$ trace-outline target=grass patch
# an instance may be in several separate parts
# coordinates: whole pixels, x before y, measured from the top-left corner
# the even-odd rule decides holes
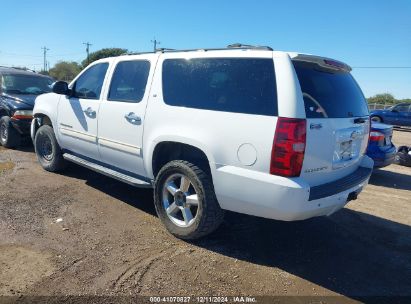
[[[15,163],[7,161],[8,162],[0,162],[0,174],[2,174],[13,169],[15,167]]]

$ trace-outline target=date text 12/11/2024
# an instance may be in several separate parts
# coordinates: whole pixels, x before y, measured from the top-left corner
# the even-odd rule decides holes
[[[191,297],[177,296],[173,297],[168,296],[166,297],[150,297],[150,302],[153,303],[255,303],[257,302],[256,298],[247,296],[219,297],[221,296],[203,296]]]

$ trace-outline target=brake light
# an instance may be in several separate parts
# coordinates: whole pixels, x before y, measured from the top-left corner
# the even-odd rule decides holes
[[[372,141],[378,142],[379,141],[384,140],[384,134],[381,133],[376,131],[371,131],[370,133],[369,140]]]
[[[270,174],[278,175],[288,177],[296,177],[300,175],[304,157],[306,142],[306,120],[304,119],[287,118],[279,117],[277,123],[271,155]]]

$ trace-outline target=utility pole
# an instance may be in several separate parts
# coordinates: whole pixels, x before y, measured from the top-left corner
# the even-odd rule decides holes
[[[87,66],[89,63],[89,49],[91,45],[92,47],[92,44],[88,42],[82,44],[86,45],[87,59]]]
[[[151,41],[153,44],[154,48],[154,52],[156,52],[157,48],[157,44],[161,44],[161,42],[157,40],[156,40],[155,36],[153,41],[152,39]]]
[[[47,51],[51,50],[49,49],[48,48],[44,46],[43,48],[42,46],[43,54],[43,71],[46,72],[47,70],[47,64],[46,57]]]

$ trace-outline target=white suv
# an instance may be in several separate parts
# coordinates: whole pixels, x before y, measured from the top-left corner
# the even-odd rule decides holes
[[[369,134],[369,113],[365,99],[359,87],[349,72],[351,68],[342,62],[322,57],[286,52],[274,51],[270,48],[237,45],[221,49],[205,49],[182,51],[162,51],[102,59],[91,64],[69,85],[63,82],[55,83],[53,92],[37,97],[31,131],[37,156],[44,169],[54,172],[63,169],[68,161],[73,162],[138,187],[154,187],[154,202],[159,217],[170,232],[179,238],[194,239],[206,235],[218,227],[226,210],[279,220],[299,220],[322,215],[329,215],[343,207],[348,201],[354,199],[368,182],[373,166],[372,160],[365,155]]]

